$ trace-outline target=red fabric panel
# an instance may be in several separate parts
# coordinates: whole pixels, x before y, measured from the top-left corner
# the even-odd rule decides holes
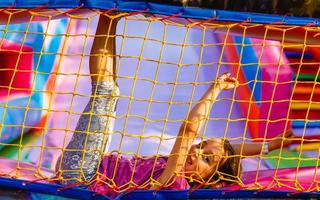
[[[22,47],[18,44],[13,43],[11,42],[5,41],[3,45],[0,48],[0,100],[6,99],[8,95],[19,94],[28,95],[31,93],[32,81],[32,74],[33,76],[32,69],[33,59],[32,48],[26,46]],[[9,91],[9,86],[11,88]]]

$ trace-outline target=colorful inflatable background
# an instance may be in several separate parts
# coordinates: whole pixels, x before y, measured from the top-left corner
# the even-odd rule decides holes
[[[38,23],[28,23],[4,25],[0,26],[0,30],[7,30],[0,33],[1,43],[1,59],[0,76],[2,77],[0,83],[0,118],[3,123],[0,129],[2,143],[9,143],[18,138],[22,135],[29,131],[31,127],[37,127],[45,114],[42,109],[46,107],[46,84],[55,62],[55,56],[51,53],[57,53],[60,46],[61,37],[45,37],[43,33],[46,31],[53,34],[57,34],[65,32],[66,19],[62,19],[49,24],[48,22]],[[22,71],[15,72],[15,69]],[[40,33],[38,34],[30,34],[32,33]],[[24,127],[21,128],[22,123]]]
[[[291,128],[289,117],[289,102],[267,102],[273,100],[286,100],[290,98],[292,85],[287,82],[294,78],[293,71],[288,64],[288,60],[285,54],[281,54],[276,42],[269,41],[270,47],[263,50],[258,46],[254,47],[229,47],[223,53],[221,48],[217,46],[208,46],[199,54],[200,47],[188,47],[184,49],[182,57],[179,53],[182,47],[166,44],[162,51],[159,43],[127,38],[123,44],[121,38],[117,38],[117,43],[124,45],[122,50],[118,44],[117,52],[125,56],[119,61],[119,85],[121,89],[121,94],[147,100],[153,91],[152,99],[164,102],[171,100],[175,102],[197,101],[208,87],[200,84],[195,87],[188,85],[174,86],[170,84],[160,85],[153,89],[151,83],[146,81],[121,78],[126,76],[156,79],[160,82],[176,82],[183,83],[194,82],[196,76],[199,83],[211,81],[219,74],[229,71],[236,75],[241,83],[250,83],[239,87],[234,95],[233,91],[226,92],[221,95],[221,99],[214,104],[211,114],[212,119],[207,124],[203,135],[210,137],[226,137],[235,142],[240,142],[234,138],[269,138]],[[17,64],[23,68],[35,70],[22,75],[30,81],[20,79],[25,83],[21,86],[16,81],[19,74],[15,76],[12,86],[22,87],[24,92],[17,94],[16,90],[7,90],[8,80],[4,84],[1,100],[0,117],[5,119],[1,130],[3,142],[10,143],[24,135],[24,141],[28,144],[38,147],[24,149],[22,153],[23,160],[52,168],[61,151],[42,147],[62,147],[67,143],[71,136],[81,112],[88,101],[88,97],[75,95],[71,93],[90,94],[90,80],[88,76],[88,57],[76,56],[83,52],[83,43],[87,44],[84,52],[89,53],[93,38],[75,37],[61,37],[58,33],[64,33],[69,22],[70,34],[88,31],[93,35],[98,18],[94,18],[88,26],[87,21],[75,20],[71,22],[66,19],[51,20],[49,25],[45,22],[34,23],[27,29],[43,33],[47,29],[54,35],[46,38],[42,34],[19,36],[15,33],[1,36],[6,41],[2,47],[2,53],[9,49],[19,49],[23,52],[34,52],[23,59],[24,63]],[[121,132],[145,136],[160,135],[167,137],[176,136],[180,123],[144,123],[142,119],[130,117],[128,121],[124,118],[119,118],[116,122],[115,133],[109,150],[120,150],[124,152],[132,152],[142,155],[167,154],[170,150],[174,140],[170,140],[157,148],[159,140],[150,138],[142,141],[132,137],[125,137],[120,146]],[[122,116],[128,112],[132,115],[143,116],[153,120],[168,118],[172,120],[182,119],[186,116],[189,104],[170,106],[166,103],[152,104],[149,111],[145,110],[148,106],[147,102],[135,101],[130,102],[122,97],[118,105],[117,115]],[[118,34],[123,34],[153,38],[161,40],[163,36],[163,24],[155,22],[152,28],[147,29],[147,24],[139,22],[132,22],[124,31],[124,23],[122,19],[118,26]],[[200,43],[202,39],[197,36],[201,33],[199,29],[191,29],[186,36],[186,28],[176,27],[167,27],[165,41],[170,42],[191,44]],[[245,159],[243,165],[245,171],[274,168],[272,160]],[[156,77],[157,63],[148,60],[158,60],[161,55],[164,62],[180,62],[187,67],[178,68],[172,64],[161,64],[160,69]],[[205,43],[216,43],[220,41],[222,36],[208,30],[205,39]],[[223,65],[218,64],[222,52],[224,61],[228,62],[238,58],[242,53],[241,66]],[[18,151],[13,152],[11,147],[5,147],[2,151],[3,156],[17,158]],[[229,39],[235,42],[243,41],[247,44],[253,43],[257,44],[262,41],[245,38],[234,37]],[[9,30],[27,30],[26,24],[18,24],[9,26]],[[14,68],[11,63],[20,55],[13,55],[7,59],[5,68]],[[239,103],[231,100],[234,96],[236,100],[251,100],[250,110],[248,103]],[[129,56],[140,56],[147,59],[141,61],[139,65],[137,59],[125,58]],[[309,128],[302,134],[307,135],[315,134],[315,129]],[[212,63],[198,69],[199,60],[203,63]],[[250,119],[262,119],[271,121],[250,122]],[[257,64],[266,62],[273,64],[272,66],[261,66]],[[29,130],[28,126],[39,126],[39,130]],[[11,125],[23,124],[27,127],[22,129]],[[48,114],[41,109],[48,108],[54,110]],[[286,155],[282,151],[283,155],[298,156],[289,150]],[[68,54],[73,56],[56,56],[56,53]],[[57,72],[56,76],[49,76],[49,72]],[[43,90],[56,91],[52,95]],[[275,81],[274,85],[263,81]],[[65,43],[65,48],[61,48],[61,43]],[[277,71],[280,63],[282,71]],[[76,73],[85,74],[78,77]],[[65,112],[72,109],[72,113]],[[296,129],[298,134],[301,129]],[[30,108],[25,111],[24,107]],[[41,134],[31,134],[36,132]]]

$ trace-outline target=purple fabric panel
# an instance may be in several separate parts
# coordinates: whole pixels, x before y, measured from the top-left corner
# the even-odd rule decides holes
[[[166,165],[167,159],[166,157],[139,157],[141,158],[133,157],[129,158],[119,155],[112,154],[104,157],[101,163],[99,171],[102,175],[99,176],[99,179],[107,183],[99,182],[94,183],[89,187],[93,190],[99,193],[107,195],[111,197],[116,197],[119,193],[118,191],[130,189],[136,185],[140,186],[145,185],[144,189],[149,189],[150,187],[149,181],[151,180],[151,175],[153,179],[157,179],[162,173]],[[189,187],[187,180],[183,178],[177,178],[173,184],[167,189],[188,189]],[[108,184],[112,185],[110,188]]]

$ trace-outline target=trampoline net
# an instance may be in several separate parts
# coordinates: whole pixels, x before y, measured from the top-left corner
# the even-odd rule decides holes
[[[213,104],[211,113],[196,140],[200,142],[210,138],[228,139],[231,144],[243,144],[249,142],[259,142],[263,145],[276,140],[291,140],[294,144],[290,148],[282,146],[266,155],[261,152],[253,156],[237,155],[241,160],[243,171],[233,178],[225,174],[220,174],[220,178],[233,183],[230,188],[291,190],[296,191],[319,191],[319,138],[314,131],[318,126],[320,104],[319,75],[320,54],[318,44],[319,29],[312,24],[302,26],[284,25],[280,23],[266,24],[257,24],[246,21],[239,23],[179,18],[179,14],[169,16],[153,15],[143,12],[121,13],[111,18],[119,18],[116,34],[111,36],[116,39],[116,74],[120,91],[114,130],[109,134],[112,138],[107,149],[95,149],[106,156],[110,155],[148,159],[152,157],[158,158],[169,154],[179,131],[179,128],[194,105],[198,103],[201,96],[206,90],[222,73],[229,72],[239,80],[239,86],[233,90],[223,92]],[[54,167],[58,158],[65,150],[74,132],[77,122],[92,94],[89,67],[89,59],[98,19],[100,15],[110,16],[110,11],[100,11],[88,10],[81,12],[70,10],[5,9],[1,11],[0,39],[0,127],[1,155],[3,160],[0,171],[3,176],[34,181],[41,180],[51,181],[63,179],[60,168],[56,174]],[[143,189],[149,184],[157,184],[157,180],[151,177],[138,185],[134,180],[134,173],[125,184],[117,185],[113,180],[116,176],[117,168],[111,177],[99,171],[99,181],[95,178],[88,182],[81,182],[88,185],[98,182],[118,192],[122,192],[131,189]],[[297,138],[285,139],[283,133],[293,128],[298,134]],[[215,189],[214,181],[205,181],[188,180]],[[156,169],[156,160],[150,170],[152,175]],[[137,162],[133,162],[133,172],[137,166]]]

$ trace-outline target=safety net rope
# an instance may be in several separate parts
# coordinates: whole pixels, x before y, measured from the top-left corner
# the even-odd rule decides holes
[[[99,184],[104,184],[118,192],[123,192],[129,189],[144,189],[149,185],[159,184],[152,176],[156,172],[157,159],[170,152],[170,148],[176,139],[180,125],[185,121],[187,115],[198,102],[204,91],[223,73],[228,71],[239,80],[239,86],[225,95],[219,96],[212,106],[212,111],[203,128],[197,137],[198,142],[213,138],[227,139],[232,143],[260,142],[263,147],[266,143],[281,139],[285,141],[284,135],[275,136],[290,129],[295,122],[302,122],[301,133],[298,138],[285,139],[296,144],[297,153],[296,157],[288,157],[282,152],[288,149],[281,144],[276,154],[263,154],[262,150],[256,155],[248,156],[242,155],[244,144],[241,148],[239,158],[255,160],[254,171],[239,173],[235,176],[219,172],[219,177],[247,189],[272,189],[282,187],[298,191],[319,191],[319,149],[313,149],[313,156],[304,156],[305,144],[318,144],[320,138],[307,136],[309,125],[318,123],[318,118],[309,116],[319,108],[319,63],[317,37],[319,33],[318,28],[311,24],[303,26],[287,26],[280,23],[270,24],[252,24],[249,20],[240,23],[215,21],[216,19],[204,20],[180,19],[178,14],[171,16],[149,15],[142,12],[109,15],[115,10],[101,11],[91,11],[74,15],[71,11],[49,10],[42,11],[23,9],[2,9],[2,15],[7,16],[1,23],[0,33],[1,41],[0,47],[2,60],[0,87],[0,110],[1,156],[16,160],[2,170],[1,175],[31,181],[44,180],[51,182],[63,179],[61,168],[56,174],[53,167],[58,158],[66,148],[72,134],[78,134],[75,130],[75,125],[89,99],[96,97],[90,93],[91,87],[90,74],[88,70],[89,56],[104,56],[90,54],[98,17],[104,15],[113,18],[120,18],[115,35],[100,35],[99,37],[116,38],[116,74],[120,89],[119,104],[115,117],[115,128],[111,135],[110,148],[105,153],[102,148],[97,151],[106,155],[113,154],[120,160],[120,155],[147,159],[154,157],[150,178],[139,185],[134,182],[136,174],[132,173],[128,182],[119,186],[113,181],[117,175],[117,169],[108,177],[99,170]],[[301,168],[304,161],[310,161],[312,170],[308,185],[301,179]],[[290,168],[294,173],[289,177],[280,176],[283,161],[294,161],[295,165]],[[214,182],[191,180],[187,180],[214,189]],[[55,39],[59,39],[58,48],[48,50],[47,45]],[[267,182],[260,177],[267,171],[271,172],[272,178]],[[79,183],[90,185],[97,181],[96,178],[84,183],[79,177]],[[264,167],[269,160],[275,161],[274,167]],[[133,173],[138,166],[138,158],[133,163]],[[54,59],[52,64],[45,63],[44,59]],[[252,59],[248,59],[248,51],[255,54]],[[225,112],[220,115],[218,107],[224,107]],[[303,84],[308,85],[308,89],[297,89]],[[7,151],[15,151],[17,155],[9,156]],[[309,68],[313,76],[307,76],[305,72]],[[273,49],[277,49],[277,55],[269,54]],[[264,90],[270,90],[267,97],[263,96]],[[304,111],[304,115],[296,116],[296,112]],[[215,133],[215,125],[221,125],[217,130],[221,133]],[[297,93],[302,91],[303,98],[299,98]],[[29,159],[29,155],[37,155],[37,158]],[[241,178],[246,174],[250,179],[245,180]],[[50,143],[54,138],[60,142]],[[261,110],[265,104],[268,110]],[[33,43],[38,43],[37,47],[32,47]],[[177,175],[186,178],[181,172]],[[76,150],[84,152],[84,148]],[[308,54],[312,57],[307,61]],[[59,125],[56,121],[64,122]],[[290,57],[291,53],[297,57]],[[245,90],[248,95],[243,96]]]

